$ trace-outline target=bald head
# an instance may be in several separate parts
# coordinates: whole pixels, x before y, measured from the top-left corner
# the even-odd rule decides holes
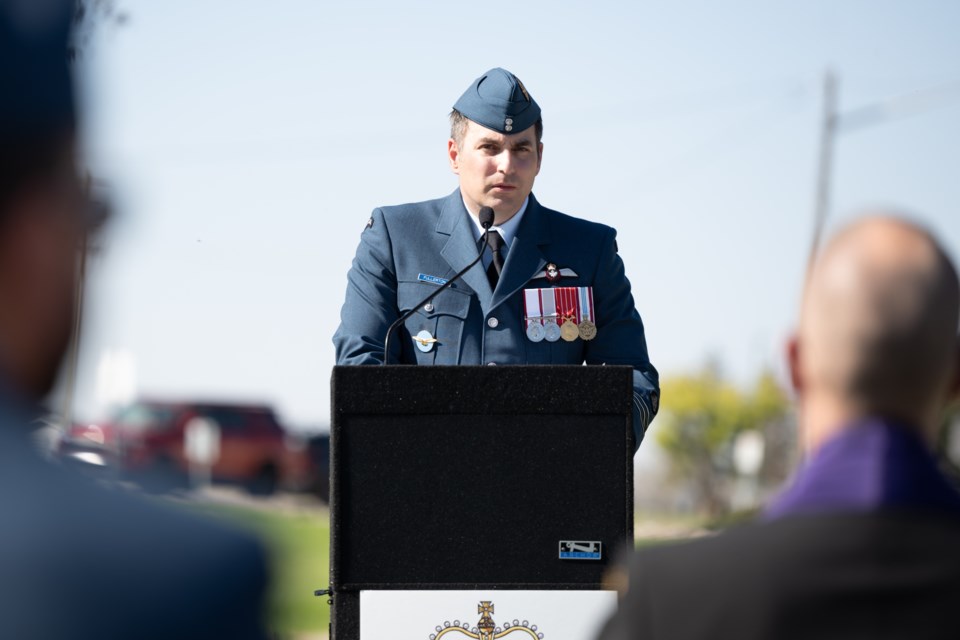
[[[887,216],[868,216],[845,228],[832,238],[810,272],[803,303],[800,326],[791,365],[801,401],[801,412],[808,412],[814,431],[832,428],[829,422],[842,422],[869,415],[899,419],[918,426],[932,436],[942,408],[955,389],[958,364],[958,315],[960,311],[960,287],[955,269],[932,235],[909,222]]]

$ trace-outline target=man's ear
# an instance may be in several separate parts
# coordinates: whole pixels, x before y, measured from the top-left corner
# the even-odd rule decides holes
[[[543,143],[539,143],[538,146],[537,172],[538,175],[542,165],[543,153]]]
[[[787,342],[786,349],[787,362],[790,376],[791,384],[796,395],[800,396],[804,389],[803,377],[801,365],[801,358],[800,354],[801,346],[798,334],[792,334]]]
[[[448,141],[448,157],[452,171],[456,174],[459,174],[459,151],[457,143],[452,137]]]

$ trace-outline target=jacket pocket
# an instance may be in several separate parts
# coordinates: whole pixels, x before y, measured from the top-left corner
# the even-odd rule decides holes
[[[426,330],[436,342],[431,343],[432,347],[428,352],[421,351],[415,343],[414,350],[418,364],[459,365],[460,354],[464,325],[469,314],[472,298],[471,294],[461,290],[449,288],[439,293],[429,304],[419,306],[416,311],[405,321],[406,339],[413,342],[414,337]],[[416,304],[432,293],[437,286],[420,282],[412,282],[400,281],[398,285],[398,307],[401,313],[407,312]]]

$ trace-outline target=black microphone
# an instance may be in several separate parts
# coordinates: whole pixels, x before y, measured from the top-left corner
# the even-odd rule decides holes
[[[439,293],[448,288],[474,266],[482,258],[484,250],[487,244],[487,239],[495,218],[495,213],[491,207],[482,207],[478,214],[478,219],[484,231],[478,254],[475,259],[441,286],[402,315],[389,327],[385,337],[384,348],[384,355],[382,364],[386,365],[388,363],[390,339],[393,332],[420,308],[434,299]]]
[[[495,211],[490,207],[482,207],[478,213],[478,219],[482,228],[485,230],[485,234],[493,225],[495,218]]]

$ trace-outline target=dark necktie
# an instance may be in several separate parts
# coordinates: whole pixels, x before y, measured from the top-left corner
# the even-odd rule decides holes
[[[487,237],[487,243],[490,248],[492,256],[492,260],[487,269],[487,277],[492,289],[495,290],[503,268],[504,261],[502,251],[504,245],[504,241],[498,230],[491,230]]]

